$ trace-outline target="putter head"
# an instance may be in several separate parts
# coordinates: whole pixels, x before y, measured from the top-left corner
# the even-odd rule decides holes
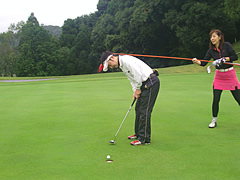
[[[110,140],[110,142],[108,143],[115,144],[115,141],[114,140]]]
[[[209,65],[207,68],[207,73],[211,73],[211,70]]]

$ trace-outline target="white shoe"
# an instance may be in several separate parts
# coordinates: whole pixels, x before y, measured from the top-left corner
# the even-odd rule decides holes
[[[214,128],[218,125],[217,124],[216,120],[212,120],[210,124],[209,123],[209,128]]]

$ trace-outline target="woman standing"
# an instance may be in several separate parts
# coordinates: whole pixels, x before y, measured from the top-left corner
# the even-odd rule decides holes
[[[219,110],[219,104],[222,91],[223,90],[230,90],[233,96],[239,105],[240,105],[240,84],[237,78],[236,73],[232,65],[224,64],[224,62],[231,62],[237,60],[238,58],[231,44],[227,42],[224,42],[224,37],[223,33],[219,30],[217,29],[213,29],[209,34],[210,39],[209,48],[205,55],[204,60],[210,60],[212,57],[215,61],[214,60],[213,64],[216,65],[216,70],[215,77],[213,83],[213,95],[212,112],[213,118],[210,124],[209,123],[209,128],[213,128],[217,126],[217,117]],[[207,62],[200,61],[196,58],[193,58],[193,63],[195,63],[201,66],[206,66]]]

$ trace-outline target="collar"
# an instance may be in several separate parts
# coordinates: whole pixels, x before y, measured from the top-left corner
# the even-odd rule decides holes
[[[212,49],[219,52],[221,51],[219,47],[218,49],[215,47]]]
[[[120,57],[119,59],[120,56],[118,54],[118,67],[120,67],[120,60],[119,62]]]
[[[121,70],[122,68],[122,63],[123,65],[122,58],[120,57],[123,57],[119,55],[118,58],[118,65]]]

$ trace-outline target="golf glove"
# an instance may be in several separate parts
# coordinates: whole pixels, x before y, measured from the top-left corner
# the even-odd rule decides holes
[[[220,62],[221,64],[221,59],[218,59],[212,62],[212,64],[216,66],[219,66]]]
[[[221,61],[220,65],[221,64],[222,64],[226,62],[226,58],[224,57],[223,57],[220,59]]]
[[[218,67],[224,63],[226,62],[226,61],[225,57],[223,57],[221,58],[216,60],[212,62],[212,64]]]

